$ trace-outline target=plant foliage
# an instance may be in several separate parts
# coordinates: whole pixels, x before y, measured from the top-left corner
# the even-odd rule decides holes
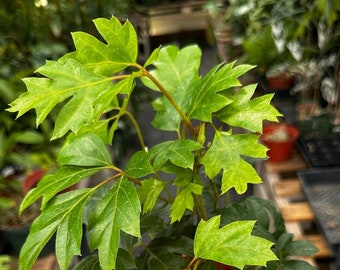
[[[209,266],[212,260],[242,269],[245,265],[264,266],[279,259],[272,247],[277,238],[254,234],[259,216],[253,216],[249,219],[236,218],[231,222],[225,223],[226,214],[216,212],[221,197],[233,188],[239,193],[246,192],[248,184],[261,183],[260,179],[249,160],[266,157],[266,149],[258,140],[264,119],[274,121],[281,114],[269,104],[273,95],[253,98],[255,86],[242,86],[238,78],[253,67],[234,63],[218,65],[204,76],[198,74],[201,52],[198,46],[193,45],[180,49],[172,45],[155,49],[143,66],[137,63],[138,45],[136,33],[131,23],[127,20],[123,25],[116,17],[95,19],[94,23],[103,40],[82,32],[72,33],[76,50],[55,61],[48,61],[36,71],[39,76],[23,79],[28,90],[10,105],[9,111],[18,112],[18,117],[33,109],[37,115],[36,125],[40,125],[52,111],[58,111],[52,139],[67,138],[58,156],[59,169],[45,176],[34,189],[29,192],[21,206],[21,211],[42,198],[42,213],[32,225],[31,232],[20,254],[20,269],[30,269],[44,245],[56,234],[56,254],[61,269],[67,269],[72,257],[81,253],[82,224],[87,224],[87,237],[91,250],[98,251],[80,262],[76,269],[144,269],[196,269]],[[157,97],[152,103],[157,115],[152,121],[154,128],[177,133],[178,139],[162,142],[149,149],[144,141],[140,127],[129,105],[138,88],[134,87],[140,79],[146,87],[157,92]],[[140,142],[140,149],[134,153],[124,167],[120,167],[112,160],[109,146],[114,142],[118,124],[124,117],[130,120],[136,131]],[[108,177],[97,175],[103,179],[92,188],[81,188],[60,194],[61,191],[103,170],[111,172]],[[234,127],[240,127],[248,132],[238,133]],[[216,202],[215,206],[210,207],[212,200]],[[208,137],[208,129],[214,134]]]

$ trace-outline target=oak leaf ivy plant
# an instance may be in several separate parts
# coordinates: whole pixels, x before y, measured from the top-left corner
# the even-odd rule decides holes
[[[271,104],[272,94],[252,98],[257,85],[242,86],[238,78],[254,67],[247,65],[238,65],[234,63],[222,63],[213,68],[204,76],[198,75],[201,53],[199,46],[191,45],[181,49],[170,45],[155,49],[143,65],[137,63],[138,45],[136,32],[129,20],[122,24],[116,17],[109,19],[99,18],[93,21],[102,40],[83,32],[72,33],[76,50],[63,56],[56,61],[49,61],[37,70],[37,76],[23,79],[28,91],[11,103],[9,111],[18,113],[18,117],[33,109],[37,112],[36,124],[40,125],[53,109],[59,110],[51,139],[66,137],[57,159],[59,168],[45,176],[34,189],[27,194],[21,206],[21,212],[33,203],[41,199],[41,214],[32,224],[29,236],[20,253],[20,269],[30,269],[45,244],[55,235],[57,261],[61,269],[67,269],[73,257],[81,254],[81,240],[84,233],[93,253],[82,260],[74,269],[215,269],[216,262],[237,268],[276,269],[285,264],[296,269],[312,269],[308,263],[287,258],[292,255],[312,255],[315,251],[314,247],[306,243],[292,241],[292,235],[285,232],[283,219],[271,204],[261,199],[249,198],[242,202],[223,205],[223,199],[232,188],[239,194],[246,192],[248,184],[259,184],[261,180],[251,163],[252,159],[265,158],[267,149],[259,141],[263,120],[276,121],[280,114]],[[176,132],[178,139],[162,142],[148,149],[144,142],[141,129],[136,117],[128,108],[139,81],[159,95],[152,103],[156,113],[152,123],[155,128],[163,131]],[[140,149],[135,152],[123,168],[115,165],[108,149],[114,140],[118,124],[123,118],[132,122],[140,142]],[[108,178],[104,177],[95,187],[81,188],[64,193],[59,192],[91,176],[96,175],[103,170],[112,172]],[[236,132],[235,127],[241,128],[247,132]],[[86,232],[81,228],[86,224]],[[206,134],[213,133],[211,138]]]

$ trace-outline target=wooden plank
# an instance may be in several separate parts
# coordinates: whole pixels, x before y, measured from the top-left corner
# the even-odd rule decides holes
[[[285,197],[292,196],[299,196],[303,194],[301,186],[299,179],[295,178],[293,179],[287,179],[280,181],[276,182],[274,185],[274,191],[277,197],[278,196],[282,196],[280,197],[287,196]]]
[[[301,222],[308,221],[313,221],[315,217],[313,212],[308,202],[299,202],[295,203],[290,203],[286,205],[281,206],[281,212],[283,217],[285,221],[297,221]]]
[[[284,172],[293,172],[301,170],[307,168],[307,164],[305,162],[297,151],[298,150],[294,149],[292,156],[288,161],[282,162],[274,162],[266,161],[265,163],[265,167],[267,172],[273,172],[277,173]]]
[[[38,259],[33,266],[32,270],[57,270],[61,269],[57,266],[56,258],[55,254],[51,254],[51,255],[46,256]],[[12,257],[11,268],[13,270],[17,270],[18,268],[18,258],[14,257]]]

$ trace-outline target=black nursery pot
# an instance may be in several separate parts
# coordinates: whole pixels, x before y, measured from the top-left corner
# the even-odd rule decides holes
[[[30,226],[26,226],[26,227],[11,229],[5,229],[1,230],[1,232],[4,238],[8,243],[10,246],[10,250],[11,254],[18,256],[22,247],[25,242],[28,235],[29,234]],[[43,257],[48,255],[54,252],[55,250],[55,236],[53,236],[43,249],[40,254],[39,257]]]

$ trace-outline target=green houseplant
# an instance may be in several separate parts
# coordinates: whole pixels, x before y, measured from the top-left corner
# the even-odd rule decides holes
[[[110,20],[101,18],[93,21],[104,42],[84,32],[72,33],[76,50],[55,61],[48,61],[36,71],[40,76],[23,79],[29,90],[12,103],[8,110],[20,116],[34,108],[37,114],[37,126],[59,104],[58,113],[51,139],[65,138],[65,142],[58,155],[59,168],[53,173],[46,175],[33,190],[29,192],[21,206],[21,211],[41,198],[42,213],[32,225],[30,234],[20,254],[20,269],[30,269],[45,244],[56,233],[56,254],[61,269],[67,269],[72,257],[81,253],[82,224],[86,225],[86,236],[91,250],[97,251],[82,260],[75,269],[148,269],[216,269],[215,263],[220,263],[238,268],[277,269],[279,265],[290,265],[298,269],[315,269],[305,262],[291,259],[290,255],[312,255],[316,249],[308,243],[292,241],[293,236],[285,232],[283,219],[271,204],[261,199],[251,198],[239,203],[226,204],[229,190],[234,189],[239,193],[246,192],[248,184],[259,184],[261,180],[251,163],[255,158],[265,158],[267,149],[258,141],[262,127],[263,120],[276,121],[280,113],[270,105],[272,94],[251,99],[257,85],[241,86],[237,78],[254,67],[248,65],[222,64],[216,66],[203,77],[198,74],[201,52],[198,46],[193,45],[180,49],[174,46],[166,46],[155,50],[143,65],[137,63],[138,46],[136,33],[129,20],[123,24],[113,16]],[[156,129],[177,134],[177,139],[162,142],[150,148],[145,144],[142,131],[135,115],[129,111],[131,99],[136,90],[135,85],[140,79],[147,88],[154,90],[158,97],[152,102],[156,115],[152,122]],[[122,169],[113,163],[108,147],[114,141],[119,122],[123,118],[129,119],[135,128],[141,145]],[[112,175],[106,176],[94,187],[77,189],[62,194],[58,193],[87,177],[95,175],[103,170],[112,171]],[[248,132],[237,133],[235,127],[242,128]]]

